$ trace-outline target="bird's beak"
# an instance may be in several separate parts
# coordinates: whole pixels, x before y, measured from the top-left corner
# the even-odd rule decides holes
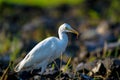
[[[73,29],[69,32],[71,32],[77,35],[77,39],[79,35],[78,31],[77,31]]]

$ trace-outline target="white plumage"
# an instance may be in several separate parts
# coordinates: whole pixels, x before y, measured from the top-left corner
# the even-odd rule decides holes
[[[33,69],[37,69],[41,68],[41,72],[38,74],[42,74],[45,70],[48,64],[54,60],[54,59],[58,58],[61,54],[62,53],[64,52],[66,47],[68,43],[68,37],[66,33],[67,32],[69,32],[74,33],[78,35],[78,32],[71,28],[71,26],[66,23],[62,24],[59,28],[58,32],[59,36],[59,38],[55,37],[51,37],[47,38],[44,40],[40,42],[27,54],[23,60],[19,63],[18,64],[15,68],[15,70],[14,68],[15,72],[18,72],[22,70]]]

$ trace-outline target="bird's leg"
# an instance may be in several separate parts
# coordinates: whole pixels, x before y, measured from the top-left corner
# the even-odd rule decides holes
[[[31,75],[33,72],[33,67],[30,72]]]
[[[60,69],[54,59],[53,61],[56,66],[59,71]]]
[[[40,68],[41,66],[41,71],[37,73],[40,74],[41,76],[41,73],[42,75],[45,70],[47,66],[47,63],[49,62],[45,61],[43,62],[37,65],[39,66],[36,67]]]
[[[42,75],[45,70],[47,66],[48,65],[44,65],[43,67],[42,65],[41,71],[37,73],[41,75],[41,73]]]
[[[60,69],[62,65],[62,52],[60,58],[61,58],[60,65]]]
[[[31,69],[30,73],[33,74],[34,70],[34,67],[31,67],[30,71]],[[34,64],[34,66],[35,66],[35,65]]]

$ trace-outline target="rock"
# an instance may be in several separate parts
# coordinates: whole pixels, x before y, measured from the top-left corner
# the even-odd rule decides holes
[[[103,63],[101,62],[103,61],[98,61],[96,64],[96,65],[91,71],[95,74],[104,76],[106,73],[106,69]],[[90,75],[91,77],[91,74]]]
[[[95,65],[96,61],[92,62],[84,63],[77,64],[79,65],[76,67],[76,72],[84,73],[88,73]]]
[[[95,80],[93,78],[89,76],[84,74],[80,74],[81,80]]]
[[[112,64],[110,68],[111,73],[110,73],[108,77],[111,79],[118,80],[120,79],[120,60],[118,59],[110,59],[112,60]]]
[[[102,60],[102,62],[107,70],[109,69],[110,71],[111,67],[112,63],[113,63],[112,58],[104,58],[106,59]]]

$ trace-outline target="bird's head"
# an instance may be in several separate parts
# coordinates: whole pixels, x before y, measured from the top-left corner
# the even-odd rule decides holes
[[[65,23],[61,25],[59,29],[61,33],[62,32],[70,32],[76,34],[78,38],[79,33],[68,24],[66,23]]]

